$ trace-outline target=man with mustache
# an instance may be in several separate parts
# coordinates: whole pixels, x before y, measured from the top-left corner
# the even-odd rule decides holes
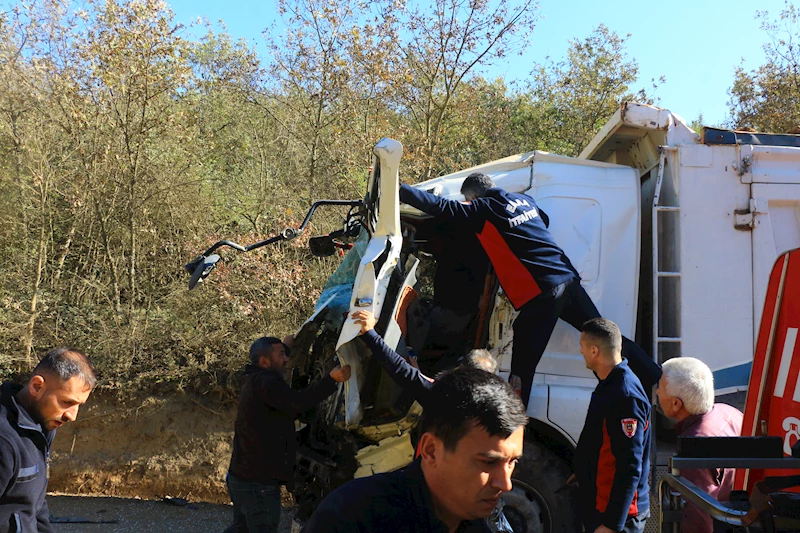
[[[250,346],[249,361],[244,370],[235,427],[232,455],[226,481],[233,508],[233,523],[224,533],[272,533],[278,531],[281,511],[281,486],[293,484],[297,445],[295,433],[295,421],[302,412],[314,407],[336,391],[338,384],[348,380],[351,374],[350,366],[337,366],[321,379],[301,390],[291,389],[284,379],[285,370],[289,359],[287,351],[293,340],[290,336],[282,341],[274,337],[261,337]]]
[[[0,387],[0,533],[13,533],[28,532],[49,533],[53,531],[50,525],[48,507],[45,499],[49,473],[50,448],[57,428],[77,418],[79,407],[86,402],[95,384],[94,370],[87,357],[75,348],[59,348],[48,352],[35,368],[29,380],[24,386],[7,382]]]

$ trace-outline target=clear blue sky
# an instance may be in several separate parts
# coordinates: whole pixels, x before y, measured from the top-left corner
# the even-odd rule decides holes
[[[504,77],[508,80],[527,77],[532,63],[541,62],[548,56],[556,60],[564,56],[570,39],[587,37],[601,22],[620,35],[631,34],[627,47],[629,55],[637,59],[640,69],[640,84],[649,88],[649,80],[664,75],[667,81],[655,93],[661,105],[688,120],[696,119],[701,112],[706,125],[719,124],[727,118],[727,92],[732,83],[734,71],[744,58],[744,66],[749,70],[763,64],[764,56],[762,46],[769,38],[755,18],[756,10],[769,11],[771,18],[776,17],[784,6],[784,0],[675,0],[671,2],[632,2],[628,0],[540,0],[539,14],[541,18],[531,37],[526,55],[508,58],[509,63],[495,67],[490,74]],[[270,0],[167,0],[175,13],[177,22],[188,24],[198,17],[203,17],[214,23],[222,19],[233,38],[246,38],[262,54],[266,53],[261,33],[277,18],[276,4]]]

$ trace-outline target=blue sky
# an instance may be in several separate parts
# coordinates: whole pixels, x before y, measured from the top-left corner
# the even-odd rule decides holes
[[[702,113],[706,125],[717,125],[727,119],[727,92],[732,83],[735,69],[743,61],[748,70],[758,66],[765,60],[762,46],[769,38],[755,18],[756,10],[769,11],[771,18],[776,18],[784,5],[784,0],[760,0],[756,2],[741,0],[674,0],[670,2],[637,2],[618,0],[541,0],[539,8],[540,19],[531,37],[525,55],[509,57],[507,63],[490,70],[491,77],[500,76],[509,81],[528,75],[531,63],[544,62],[546,55],[557,61],[565,55],[569,39],[585,39],[601,22],[620,35],[631,34],[627,47],[629,55],[637,60],[640,70],[640,84],[649,88],[649,80],[664,75],[667,81],[654,92],[662,106],[691,121]],[[277,19],[276,4],[270,0],[174,0],[168,1],[175,13],[176,21],[187,24],[198,17],[203,17],[214,23],[222,19],[233,38],[246,38],[262,54],[266,54],[261,33]]]

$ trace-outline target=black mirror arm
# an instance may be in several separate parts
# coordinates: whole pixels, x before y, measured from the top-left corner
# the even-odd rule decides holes
[[[223,240],[216,243],[202,254],[208,256],[221,246],[229,246],[239,251],[246,252],[283,240],[291,240],[303,233],[315,211],[318,207],[326,205],[336,205],[359,206],[363,204],[363,200],[322,200],[314,203],[310,208],[301,224],[298,228],[285,228],[280,234],[265,240],[244,246],[229,240]]]
[[[353,207],[358,207],[363,205],[363,200],[321,200],[312,204],[303,221],[298,228],[286,228],[279,234],[270,238],[245,246],[227,239],[219,241],[214,244],[201,255],[185,266],[186,270],[191,273],[206,257],[208,257],[220,247],[227,246],[241,252],[247,252],[280,241],[294,239],[302,233],[308,224],[312,216],[318,207],[326,205],[345,205]]]

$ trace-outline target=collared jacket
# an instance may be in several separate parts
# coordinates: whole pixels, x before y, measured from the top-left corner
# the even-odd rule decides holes
[[[53,531],[50,523],[46,496],[50,447],[56,431],[44,431],[16,400],[15,396],[23,388],[19,385],[4,382],[0,388],[0,533],[49,533]]]
[[[741,435],[743,415],[737,408],[717,402],[709,413],[689,416],[675,425],[676,434],[681,437],[733,437]],[[711,468],[709,469],[681,469],[681,476],[689,480],[718,501],[728,501],[733,485],[735,469]],[[681,530],[685,532],[700,533],[712,533],[714,528],[712,519],[708,514],[703,512],[695,505],[687,502],[684,511],[684,518],[681,524]]]
[[[524,194],[508,192],[498,188],[489,189],[485,196],[466,203],[445,199],[403,184],[399,194],[400,201],[417,208],[428,214],[462,222],[473,230],[492,263],[504,291],[515,308],[519,309],[538,295],[579,276],[564,252],[555,242],[547,227],[549,222],[532,197]]]
[[[310,518],[303,531],[307,533],[395,532],[400,533],[448,533],[448,527],[436,517],[431,493],[425,480],[419,458],[402,470],[355,479],[341,486],[326,497]],[[462,533],[487,533],[491,531],[484,520],[461,521],[457,532]]]
[[[621,531],[629,517],[645,516],[649,513],[650,417],[650,401],[637,377],[628,367],[627,360],[623,359],[596,388],[592,395],[584,426],[573,460],[573,465],[577,481],[582,520],[588,531],[592,531],[601,524],[615,531]]]
[[[300,391],[290,388],[279,373],[249,364],[245,367],[236,420],[232,455],[229,470],[234,476],[248,481],[267,482],[276,481],[283,484],[292,484],[297,447],[294,421],[300,414],[316,405],[336,391],[337,383],[328,375]]]

